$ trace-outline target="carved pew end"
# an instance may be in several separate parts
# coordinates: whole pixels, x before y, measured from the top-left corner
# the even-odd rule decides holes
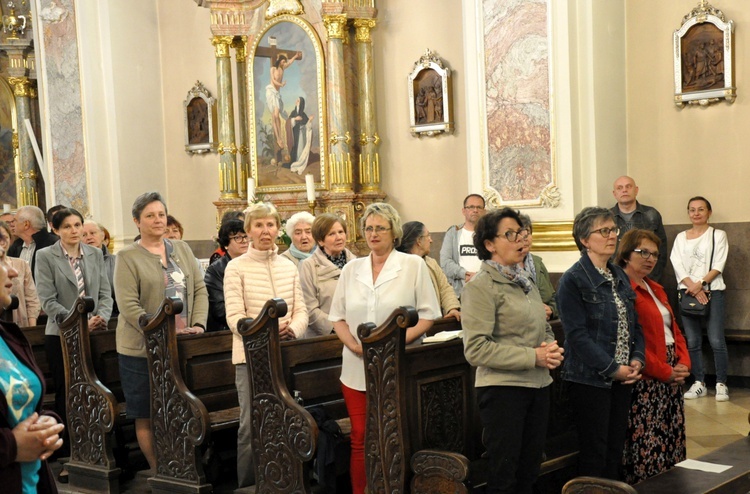
[[[438,450],[425,449],[417,452],[412,456],[411,467],[414,475],[411,482],[411,494],[468,494],[465,483],[469,474],[469,460],[461,454]]]

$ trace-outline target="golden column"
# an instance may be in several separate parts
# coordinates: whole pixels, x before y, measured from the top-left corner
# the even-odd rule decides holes
[[[234,39],[232,45],[235,49],[238,89],[239,130],[239,145],[238,149],[240,162],[239,171],[239,181],[238,183],[239,197],[243,199],[247,198],[246,184],[250,173],[248,122],[247,107],[247,36],[239,36]]]
[[[340,14],[324,15],[323,20],[327,33],[328,60],[326,66],[327,88],[328,124],[330,134],[329,139],[329,163],[331,192],[353,192],[352,166],[349,151],[349,145],[351,138],[348,128],[348,115],[346,103],[346,96],[344,68],[344,55],[343,46],[345,37],[347,33],[347,14]]]
[[[359,181],[362,187],[362,192],[377,192],[380,188],[379,154],[377,150],[380,140],[377,130],[375,99],[375,85],[371,31],[376,25],[375,19],[357,19],[353,22],[356,29],[355,39],[357,44],[358,58],[359,88],[359,120],[361,132],[359,138],[360,145],[359,168]]]
[[[8,81],[14,90],[16,109],[18,136],[18,151],[20,164],[17,177],[19,194],[18,201],[18,207],[29,205],[38,205],[37,175],[35,169],[35,160],[30,137],[25,123],[25,119],[30,119],[30,81],[28,77],[9,77]]]
[[[235,156],[237,152],[235,142],[234,116],[230,48],[233,42],[233,36],[214,36],[211,41],[215,48],[218,94],[217,98],[219,115],[218,124],[219,145],[217,150],[220,155],[220,163],[219,167],[220,177],[221,199],[234,199],[239,198],[237,184],[237,177]]]

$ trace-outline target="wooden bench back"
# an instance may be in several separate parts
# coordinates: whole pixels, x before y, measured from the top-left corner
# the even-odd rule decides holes
[[[238,324],[238,331],[242,335],[250,387],[252,440],[255,468],[256,492],[286,493],[310,492],[309,482],[302,463],[312,459],[316,446],[318,428],[311,415],[301,406],[295,402],[287,389],[283,374],[278,323],[278,319],[287,313],[287,303],[277,298],[268,301],[256,319],[243,319]]]
[[[144,333],[150,380],[151,424],[157,463],[155,476],[148,479],[153,491],[209,492],[211,488],[207,483],[200,459],[200,448],[209,433],[208,412],[202,402],[189,391],[182,380],[179,364],[175,326],[175,318],[183,309],[182,301],[177,298],[166,298],[154,318],[150,320],[144,315],[139,322]]]
[[[70,439],[71,458],[67,466],[71,488],[91,489],[101,492],[117,492],[119,484],[118,477],[121,470],[116,467],[112,449],[111,433],[117,421],[116,400],[110,390],[100,382],[96,375],[92,361],[89,341],[88,314],[93,311],[95,305],[92,297],[83,297],[78,299],[66,317],[60,323],[60,332],[65,370],[66,391],[67,428]]]

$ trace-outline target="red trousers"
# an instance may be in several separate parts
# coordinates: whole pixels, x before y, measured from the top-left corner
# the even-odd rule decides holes
[[[351,423],[351,433],[350,446],[351,450],[350,463],[350,472],[353,494],[365,494],[366,480],[364,450],[365,425],[366,417],[366,393],[363,391],[354,390],[342,384],[342,391]]]

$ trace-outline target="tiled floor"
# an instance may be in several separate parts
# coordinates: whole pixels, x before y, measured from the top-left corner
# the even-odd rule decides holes
[[[750,428],[748,421],[748,415],[750,411],[750,389],[738,388],[730,388],[730,402],[716,402],[714,390],[710,388],[708,397],[685,401],[687,444],[687,457],[694,459],[749,434]]]

